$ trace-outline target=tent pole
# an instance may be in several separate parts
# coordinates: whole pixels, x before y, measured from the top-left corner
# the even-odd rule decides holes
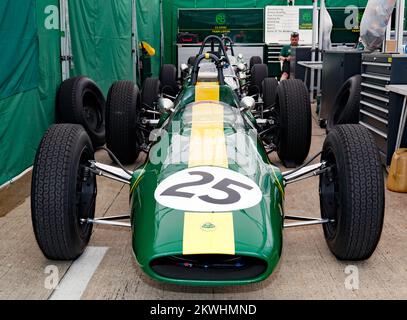
[[[322,17],[321,17],[324,11],[322,11],[323,7],[325,10],[325,0],[321,0],[320,3],[320,8],[321,12],[320,17],[321,22],[319,27],[319,31],[318,52],[318,61],[320,61],[322,60],[323,40],[323,31],[325,26],[324,26]],[[321,89],[321,82],[322,70],[318,70],[317,73],[317,95],[320,95]]]
[[[396,24],[395,28],[396,34],[395,32],[396,40],[396,48],[397,52],[402,53],[403,53],[403,42],[404,18],[405,4],[405,0],[398,0],[396,4]]]
[[[62,80],[63,82],[66,78],[67,80],[66,71],[66,62],[64,57],[66,57],[66,30],[65,25],[66,27],[65,18],[65,0],[60,0],[59,5],[60,19],[61,39],[60,57],[61,65],[61,70]]]
[[[61,67],[62,81],[69,79],[70,75],[70,71],[72,59],[72,53],[70,37],[69,17],[68,0],[60,0],[60,8],[59,6],[60,14],[60,18],[61,40]]]
[[[68,0],[59,0],[59,14],[61,34],[61,69],[62,81],[64,81],[70,77],[70,72],[72,61],[71,33],[69,26],[69,17]]]
[[[312,40],[311,61],[315,61],[316,55],[317,42],[318,30],[318,11],[317,0],[313,0],[313,25]],[[311,72],[310,77],[310,100],[312,103],[314,99],[315,79],[315,72],[313,68],[309,71]]]
[[[164,49],[165,51],[164,44],[164,27],[163,8],[163,0],[160,0],[160,38],[161,36],[160,43],[160,61],[161,67],[164,63],[163,61],[164,53]]]
[[[138,76],[137,75],[137,47],[136,45],[137,41],[137,37],[136,32],[137,32],[136,23],[136,5],[135,1],[137,0],[132,0],[132,41],[131,45],[132,47],[132,52],[133,72],[133,81],[136,81]]]
[[[73,56],[71,40],[70,23],[69,13],[69,9],[68,0],[66,0],[65,6],[66,6],[65,10],[66,18],[66,32],[67,52],[67,56],[68,58],[67,65],[68,73],[67,71],[68,79],[70,76],[70,70],[74,67]]]
[[[139,41],[138,36],[137,15],[137,0],[132,0],[133,6],[133,13],[132,24],[133,32],[132,30],[133,36],[132,44],[133,52],[133,75],[134,81],[141,84],[141,73],[139,61],[139,47],[138,49]]]
[[[391,40],[391,31],[392,17],[390,17],[386,30],[386,41],[389,40]]]
[[[387,27],[386,26],[385,38],[382,45],[381,52],[385,52],[386,50],[388,41],[391,40],[391,30],[392,18],[390,17]]]

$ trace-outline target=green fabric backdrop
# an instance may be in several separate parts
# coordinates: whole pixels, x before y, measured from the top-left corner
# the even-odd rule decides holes
[[[38,84],[38,44],[36,20],[35,7],[35,0],[15,0],[13,1],[0,1],[0,13],[3,13],[0,20],[0,46],[1,50],[0,67],[0,99],[9,97],[14,94],[35,88]]]
[[[59,11],[59,0],[0,0],[0,39],[6,39],[0,42],[0,98],[0,125],[0,186],[9,181],[32,165],[37,147],[45,131],[55,120],[55,99],[57,90],[61,82]],[[74,67],[70,75],[87,75],[94,79],[106,94],[109,86],[117,79],[133,79],[131,39],[131,0],[69,0]],[[15,59],[9,58],[12,53]],[[3,60],[4,55],[8,60]]]
[[[132,0],[77,0],[75,1],[69,1],[69,6],[70,24],[72,43],[74,68],[71,72],[71,76],[82,75],[86,75],[95,81],[101,88],[105,95],[112,83],[116,80],[133,78],[132,49]]]
[[[158,76],[159,74],[161,62],[161,35],[160,0],[137,0],[136,4],[137,8],[137,21],[138,33],[139,41],[145,41],[149,43],[156,51],[155,56],[151,58],[151,63],[153,76]]]
[[[48,127],[54,120],[55,93],[60,81],[59,44],[59,31],[45,29],[45,20],[49,15],[45,13],[45,8],[51,5],[58,6],[58,0],[38,0],[34,1],[19,1],[18,12],[24,13],[30,10],[28,15],[23,14],[16,18],[14,26],[26,26],[28,22],[33,30],[24,30],[29,33],[35,32],[36,41],[31,43],[31,47],[37,48],[37,54],[23,57],[22,64],[28,66],[23,77],[27,77],[31,72],[35,72],[36,84],[34,89],[27,91],[20,87],[20,92],[0,101],[0,185],[10,180],[32,165],[35,153],[41,137]],[[16,4],[15,0],[3,2],[5,10],[0,12],[0,20],[10,14],[10,10]],[[20,74],[16,73],[7,80],[12,82],[19,81]],[[8,72],[14,67],[12,63],[3,67]],[[4,52],[8,45],[0,44],[0,52]],[[31,25],[31,21],[36,21],[36,26]],[[36,7],[31,6],[34,2]]]

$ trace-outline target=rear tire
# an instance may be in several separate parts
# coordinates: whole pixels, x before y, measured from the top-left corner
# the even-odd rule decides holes
[[[192,56],[188,58],[187,64],[192,67],[195,65],[196,57],[197,56]]]
[[[258,64],[262,64],[263,62],[262,63],[262,58],[259,56],[252,56],[250,59],[250,64],[249,62],[250,70],[251,70],[254,65]]]
[[[277,89],[279,84],[277,80],[274,78],[265,78],[262,84],[263,100],[263,105],[264,109],[267,109],[275,103],[277,94]]]
[[[249,89],[249,95],[258,95],[262,94],[262,86],[263,80],[267,78],[268,76],[268,70],[267,65],[263,64],[255,64],[251,69],[251,79]]]
[[[57,96],[57,106],[56,115],[58,123],[66,123],[79,124],[83,126],[89,135],[95,148],[105,144],[105,121],[104,117],[105,109],[105,100],[103,94],[94,81],[86,77],[81,76],[68,79],[61,83]]]
[[[327,172],[320,176],[320,191],[321,213],[322,218],[335,220],[335,223],[324,224],[323,228],[326,241],[333,254],[340,260],[361,260],[368,259],[373,253],[380,239],[384,216],[384,181],[379,154],[374,139],[367,129],[359,125],[337,125],[328,135],[323,146],[322,161],[327,161],[327,165],[334,165],[332,173]]]
[[[106,134],[107,146],[123,164],[129,164],[134,162],[137,158],[140,152],[140,146],[142,138],[137,127],[140,117],[140,96],[138,87],[130,81],[118,81],[113,84],[109,91],[108,95],[106,111]]]
[[[355,75],[347,80],[342,86],[339,91],[334,100],[331,112],[329,116],[327,125],[327,129],[330,130],[336,125],[343,124],[358,124],[359,122],[360,103],[361,95],[361,75]]]
[[[177,70],[175,66],[171,64],[164,64],[161,69],[160,76],[161,87],[161,91],[165,94],[175,97],[177,96],[179,92],[179,88],[177,80]]]
[[[161,88],[160,80],[157,78],[147,78],[144,82],[143,84],[141,96],[142,107],[147,108],[151,110],[155,110],[156,109],[155,105],[159,98],[160,94],[160,86]]]
[[[31,196],[32,220],[35,236],[38,244],[43,253],[48,259],[59,260],[73,260],[81,255],[89,242],[92,231],[92,224],[81,223],[80,219],[94,218],[96,193],[96,176],[85,169],[89,164],[89,160],[94,160],[94,152],[90,138],[82,126],[73,124],[60,124],[51,126],[43,137],[37,152],[33,170]]]
[[[286,167],[290,168],[302,164],[308,155],[310,149],[312,128],[311,117],[311,107],[309,95],[306,86],[301,80],[295,79],[288,79],[280,83],[277,90],[277,103],[279,111],[279,123],[278,146],[278,155]]]

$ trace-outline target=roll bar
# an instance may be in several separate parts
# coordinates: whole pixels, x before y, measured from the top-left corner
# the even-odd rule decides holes
[[[229,42],[232,56],[235,56],[234,51],[234,43],[232,39],[228,36],[224,36],[223,35],[222,40],[226,49],[227,45],[228,41]]]
[[[224,85],[225,84],[223,71],[223,63],[222,65],[223,60],[218,57],[214,54],[210,53],[204,53],[206,54],[201,54],[197,57],[194,65],[193,68],[191,80],[192,85],[196,85],[198,79],[199,67],[200,62],[205,59],[209,60],[209,59],[213,60],[217,68],[218,72],[218,81],[220,85]]]
[[[204,40],[201,46],[199,53],[199,55],[202,55],[205,49],[206,45],[210,40],[211,42],[211,51],[214,52],[215,52],[215,42],[218,42],[219,46],[219,48],[218,52],[221,53],[223,52],[223,54],[226,60],[226,63],[230,65],[230,62],[227,53],[224,43],[220,37],[213,35],[208,35]]]

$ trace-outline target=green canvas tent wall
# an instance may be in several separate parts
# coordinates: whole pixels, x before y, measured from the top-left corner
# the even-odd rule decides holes
[[[263,8],[269,5],[287,5],[287,0],[204,0],[163,0],[164,23],[165,27],[164,37],[165,45],[164,49],[165,63],[176,63],[176,52],[174,44],[176,40],[178,16],[178,9],[183,8]],[[359,7],[365,7],[368,0],[326,0],[327,7],[345,7],[351,5]],[[294,5],[312,5],[313,1],[311,0],[296,0]]]
[[[137,0],[136,6],[137,16],[138,37],[139,41],[145,41],[151,45],[155,49],[156,53],[151,59],[152,73],[156,78],[159,74],[161,63],[161,58],[162,54],[161,50],[162,44],[161,45],[162,37],[161,32],[162,24],[161,20],[162,14],[161,0]]]
[[[44,132],[55,120],[54,110],[56,93],[61,81],[60,41],[61,37],[59,22],[59,0],[1,0],[0,5],[0,186],[7,183],[32,165],[37,147]],[[69,9],[74,67],[71,71],[71,75],[86,75],[94,79],[105,93],[112,82],[119,79],[133,79],[132,40],[132,0],[69,0]]]

